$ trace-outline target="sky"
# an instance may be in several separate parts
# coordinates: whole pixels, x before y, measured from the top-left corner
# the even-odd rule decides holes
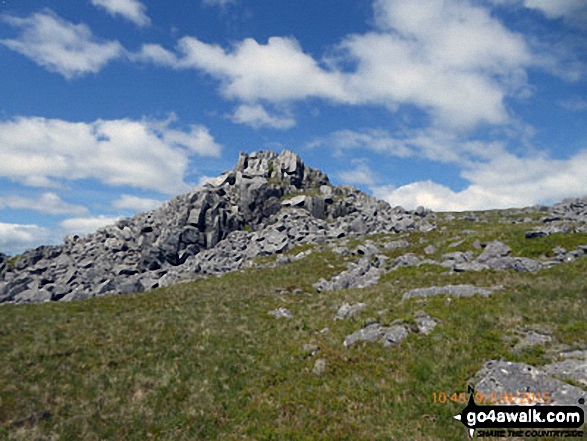
[[[565,198],[587,196],[587,2],[583,0],[182,0],[167,2],[152,0],[0,0],[0,252],[12,254],[43,244],[59,244],[67,234],[86,234],[120,218],[151,209],[234,166],[240,152],[289,149],[299,154],[307,164],[325,171],[335,185],[353,185],[393,205],[412,209],[420,205],[439,211],[462,211],[550,204]]]

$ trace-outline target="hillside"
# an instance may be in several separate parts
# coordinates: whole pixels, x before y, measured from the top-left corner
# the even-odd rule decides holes
[[[156,209],[56,247],[43,247],[0,262],[0,438],[19,440],[359,439],[468,440],[464,427],[452,418],[464,408],[463,396],[470,384],[481,394],[546,393],[554,404],[577,404],[587,393],[587,199],[568,200],[554,206],[466,213],[432,213],[422,208],[412,212],[380,202],[350,187],[333,187],[324,173],[304,165],[300,158],[286,151],[279,155],[269,152],[241,156],[236,167],[214,181]]]

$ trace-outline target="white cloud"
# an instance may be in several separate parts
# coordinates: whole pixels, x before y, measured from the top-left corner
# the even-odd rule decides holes
[[[191,125],[189,133],[177,130],[167,129],[163,131],[163,138],[165,142],[171,145],[182,146],[187,148],[192,152],[201,156],[219,157],[222,146],[216,142],[207,128],[201,125]]]
[[[57,194],[51,192],[47,192],[36,198],[28,198],[17,196],[0,196],[0,208],[25,209],[53,215],[72,214],[84,214],[89,211],[86,207],[78,205],[70,204],[62,200]]]
[[[0,222],[0,252],[8,254],[15,254],[20,253],[28,249],[36,247],[44,243],[46,243],[49,238],[49,233],[47,229],[34,225],[29,225],[5,223]]]
[[[162,205],[163,201],[148,198],[144,198],[126,194],[123,194],[121,197],[113,202],[112,206],[117,209],[126,210],[132,210],[138,212],[143,212],[152,210]]]
[[[372,186],[378,178],[376,173],[372,170],[364,160],[356,159],[350,162],[356,165],[353,169],[337,173],[337,177],[345,184],[352,184]]]
[[[551,19],[564,18],[572,22],[581,21],[586,24],[587,4],[584,0],[524,0],[524,6],[527,8],[540,10],[547,18]]]
[[[377,104],[394,111],[402,104],[412,104],[430,113],[436,125],[456,129],[468,129],[480,123],[503,124],[511,121],[503,101],[507,96],[520,94],[527,86],[526,68],[533,65],[535,61],[522,35],[509,30],[486,8],[472,5],[469,1],[449,0],[374,0],[376,25],[375,31],[347,36],[339,45],[337,56],[318,60],[305,53],[295,39],[283,37],[270,37],[265,45],[249,38],[227,50],[217,45],[209,44],[188,36],[180,39],[175,54],[157,45],[145,45],[133,59],[179,68],[191,68],[203,71],[220,81],[221,92],[226,98],[239,100],[250,106],[260,101],[279,103],[315,97],[343,104]]]
[[[221,91],[227,98],[234,98],[247,102],[253,102],[263,99],[274,102],[303,99],[309,96],[315,96],[340,100],[346,100],[339,74],[324,71],[312,57],[304,53],[295,39],[282,37],[271,37],[266,44],[260,44],[250,38],[246,39],[239,43],[230,51],[225,51],[222,47],[205,43],[193,37],[184,37],[179,40],[176,55],[156,45],[146,45],[134,59],[166,65],[176,68],[189,68],[200,69],[221,80]]]
[[[454,191],[446,186],[429,181],[421,181],[398,187],[388,186],[373,188],[374,194],[394,205],[401,205],[409,209],[421,205],[440,211],[483,210],[493,208],[521,207],[542,203],[551,203],[569,197],[582,196],[577,194],[577,190],[587,188],[587,150],[584,150],[567,159],[553,159],[545,155],[530,157],[520,157],[504,152],[488,162],[475,163],[460,174],[471,183],[468,187],[460,191]]]
[[[236,4],[240,1],[238,0],[203,0],[201,4],[208,6],[218,6],[223,8],[230,4]]]
[[[359,150],[366,149],[378,153],[383,153],[402,158],[410,157],[415,155],[414,149],[401,140],[393,137],[388,131],[379,129],[369,129],[361,131],[356,131],[347,129],[343,129],[332,133],[325,137],[319,138],[312,141],[308,144],[308,148],[325,147],[331,149],[336,156],[344,156],[344,151],[354,149]]]
[[[100,216],[84,217],[79,217],[67,219],[60,222],[59,224],[65,235],[83,235],[93,233],[100,228],[116,223],[121,217],[112,217],[101,215]]]
[[[93,5],[105,9],[110,15],[114,16],[119,15],[131,21],[139,26],[150,26],[151,20],[146,13],[146,6],[137,0],[91,0]]]
[[[273,116],[268,113],[263,106],[256,104],[258,105],[242,105],[237,108],[234,114],[231,118],[235,123],[248,125],[256,129],[264,127],[268,127],[278,129],[288,129],[295,126],[296,122],[293,118],[286,116]]]
[[[187,189],[187,184],[183,181],[189,158],[194,154],[205,156],[219,156],[221,146],[215,143],[206,129],[200,126],[192,126],[188,133],[169,128],[170,121],[97,120],[91,123],[67,121],[34,117],[22,117],[0,123],[0,175],[33,186],[53,184],[58,180],[71,180],[93,178],[112,186],[127,185],[171,194]]]
[[[574,97],[576,98],[572,98],[565,100],[561,100],[557,101],[558,105],[567,110],[575,112],[583,111],[587,110],[587,100],[579,97]]]
[[[2,20],[21,31],[21,35],[16,39],[2,39],[0,43],[8,48],[24,55],[39,65],[44,67],[50,71],[56,72],[69,79],[91,73],[97,73],[110,61],[122,55],[124,50],[118,41],[99,41],[93,36],[89,27],[84,24],[74,24],[64,20],[48,9],[43,12],[33,14],[27,18],[21,18],[10,16],[4,16]]]
[[[489,192],[479,186],[473,185],[462,191],[456,192],[448,187],[428,180],[413,183],[396,188],[392,186],[388,186],[373,188],[373,193],[377,198],[385,200],[395,206],[399,205],[407,209],[414,209],[420,205],[436,211],[451,211],[484,210],[492,208],[506,208],[530,205],[526,203],[518,203],[518,199]]]
[[[526,84],[525,67],[531,64],[532,58],[522,36],[508,30],[486,9],[464,1],[416,0],[408,2],[400,0],[376,0],[374,4],[378,31],[349,37],[341,45],[357,63],[357,72],[351,76],[351,86],[365,99],[387,105],[410,103],[429,111],[438,125],[456,128],[468,128],[482,121],[497,124],[508,123],[508,115],[504,105],[504,98]]]
[[[466,165],[478,160],[487,160],[504,151],[503,145],[499,143],[491,143],[459,138],[455,133],[436,129],[430,128],[426,129],[401,130],[391,134],[388,130],[376,129],[369,129],[357,131],[347,129],[333,132],[327,136],[311,141],[308,145],[309,149],[319,147],[332,149],[334,156],[343,156],[347,150],[356,150],[361,151],[368,150],[380,154],[384,154],[399,158],[406,158],[415,157],[445,163],[455,163]]]
[[[500,6],[506,6],[523,7],[541,12],[547,18],[553,20],[563,18],[568,24],[583,26],[587,25],[587,3],[583,0],[489,0],[490,3]]]

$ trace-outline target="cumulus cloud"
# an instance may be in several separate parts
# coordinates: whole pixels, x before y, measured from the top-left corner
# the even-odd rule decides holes
[[[189,133],[178,130],[174,130],[165,128],[162,132],[163,140],[170,145],[182,146],[188,148],[191,152],[201,156],[220,157],[221,145],[217,144],[207,128],[201,125],[191,125]]]
[[[532,0],[524,0],[524,6],[531,9],[540,10],[548,19],[556,19],[563,18],[567,23],[584,27],[587,26],[587,3],[583,0],[562,0],[558,1]]]
[[[569,197],[577,196],[577,189],[587,188],[587,148],[565,159],[557,159],[528,145],[527,150],[514,153],[507,151],[508,135],[518,139],[527,137],[528,127],[520,126],[518,132],[501,134],[506,137],[501,140],[481,140],[458,135],[454,133],[430,128],[398,131],[394,133],[379,129],[351,130],[338,131],[310,143],[309,147],[330,149],[334,155],[348,157],[351,153],[370,151],[382,157],[394,157],[400,159],[416,159],[454,165],[460,169],[460,177],[470,183],[464,190],[455,191],[445,185],[428,180],[415,182],[401,186],[387,185],[371,171],[366,160],[355,160],[356,168],[337,176],[345,182],[367,185],[376,196],[392,204],[412,208],[422,205],[438,211],[456,211],[528,206],[538,203],[548,204]]]
[[[187,169],[189,158],[194,154],[219,157],[221,147],[203,126],[193,126],[186,133],[169,127],[171,121],[100,120],[89,123],[32,117],[21,118],[0,122],[0,175],[30,186],[44,186],[54,184],[56,180],[97,179],[108,185],[117,186],[125,185],[172,194],[186,189],[187,185],[183,179]]]
[[[385,186],[372,188],[375,195],[394,205],[401,205],[407,208],[414,208],[421,205],[440,211],[483,210],[493,208],[521,207],[542,203],[549,203],[569,197],[577,197],[577,189],[587,188],[587,176],[584,172],[587,168],[587,150],[583,150],[568,159],[554,159],[545,155],[530,157],[519,157],[509,153],[504,153],[487,162],[477,163],[462,171],[461,176],[471,182],[468,187],[460,191],[454,191],[448,187],[431,181],[421,181],[399,187]]]
[[[337,177],[345,184],[351,184],[373,186],[378,178],[376,173],[369,167],[366,161],[360,159],[356,159],[350,162],[356,165],[353,169],[337,173]]]
[[[79,236],[92,233],[101,228],[113,224],[118,221],[121,217],[110,217],[112,216],[98,215],[100,216],[81,217],[77,217],[64,220],[59,223],[59,225],[65,234],[70,235],[74,234]]]
[[[20,253],[28,249],[36,247],[46,242],[49,238],[49,231],[46,229],[35,225],[31,225],[4,223],[0,222],[0,252],[7,254],[15,254]]]
[[[61,18],[48,9],[25,18],[10,16],[3,16],[2,20],[21,31],[19,37],[15,39],[2,39],[0,43],[10,49],[20,53],[50,71],[58,73],[69,79],[100,71],[108,62],[122,55],[124,50],[118,41],[101,41],[95,38],[87,25],[83,24],[73,24]]]
[[[130,210],[138,212],[143,212],[152,210],[162,205],[163,201],[158,200],[149,198],[144,198],[126,194],[123,194],[119,199],[115,200],[112,204],[113,208],[124,210]]]
[[[239,106],[231,117],[233,121],[239,124],[245,124],[257,129],[264,127],[279,129],[287,129],[293,127],[296,123],[293,118],[286,116],[274,116],[269,114],[262,105],[256,104],[258,105],[243,105]]]
[[[553,20],[560,19],[564,19],[566,23],[573,25],[587,26],[587,3],[583,0],[488,0],[495,5],[523,7],[541,12],[547,18]]]
[[[486,8],[466,1],[444,0],[374,0],[376,27],[370,32],[348,36],[338,45],[336,56],[317,60],[305,53],[296,40],[288,37],[270,37],[265,45],[249,38],[228,49],[187,36],[180,39],[174,53],[156,45],[145,45],[133,59],[179,68],[191,68],[203,71],[219,81],[221,93],[227,98],[243,101],[249,106],[261,101],[278,103],[315,97],[343,104],[377,104],[394,111],[402,104],[412,104],[429,113],[436,125],[456,129],[469,129],[480,123],[505,124],[510,120],[504,101],[507,96],[519,94],[527,87],[526,68],[534,64],[535,60],[522,35],[509,30]]]
[[[73,214],[76,215],[88,213],[87,207],[68,203],[62,200],[57,194],[51,192],[47,192],[35,198],[27,198],[13,195],[9,196],[0,196],[0,209],[4,208],[32,210],[42,213],[53,215]]]
[[[308,148],[327,147],[337,156],[344,156],[345,151],[353,149],[359,150],[364,149],[379,153],[383,153],[402,158],[410,157],[415,155],[414,149],[406,143],[392,136],[388,131],[380,129],[369,129],[358,131],[347,129],[343,129],[334,132],[325,137],[318,138],[307,144]]]
[[[151,20],[146,13],[146,6],[137,0],[91,0],[93,5],[106,10],[110,15],[114,16],[119,15],[131,21],[139,26],[150,26]]]
[[[302,99],[312,96],[345,100],[346,93],[343,89],[338,73],[324,71],[312,57],[304,53],[295,38],[271,37],[266,44],[261,44],[250,38],[244,40],[228,51],[217,45],[209,44],[188,36],[180,39],[177,46],[177,55],[157,45],[146,45],[133,57],[138,60],[148,61],[176,68],[192,68],[201,70],[221,80],[221,90],[224,96],[248,102],[255,102],[262,99],[273,102]]]
[[[366,150],[399,158],[418,158],[445,163],[455,163],[466,165],[476,161],[489,159],[504,152],[504,147],[501,143],[493,142],[482,142],[466,138],[462,138],[453,132],[431,128],[424,129],[406,129],[397,131],[392,134],[388,130],[378,129],[350,130],[346,129],[334,132],[324,137],[318,138],[308,143],[308,148],[329,148],[335,156],[344,156],[350,150],[364,151]]]

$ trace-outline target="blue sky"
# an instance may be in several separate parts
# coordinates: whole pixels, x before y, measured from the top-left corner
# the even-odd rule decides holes
[[[333,183],[354,185],[393,204],[411,208],[421,205],[437,210],[474,210],[550,203],[587,194],[587,3],[583,0],[322,0],[271,1],[267,0],[56,0],[32,1],[0,0],[0,252],[14,253],[45,243],[59,243],[66,234],[84,234],[121,217],[150,209],[235,165],[239,151],[290,149],[300,154],[308,164],[326,171]]]

